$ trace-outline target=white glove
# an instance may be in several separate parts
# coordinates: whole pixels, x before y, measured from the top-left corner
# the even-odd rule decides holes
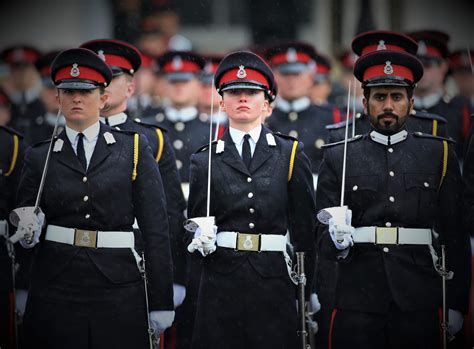
[[[151,326],[154,330],[157,336],[158,336],[168,328],[172,326],[173,320],[174,322],[175,312],[173,311],[151,311],[149,315],[150,315],[150,324]]]
[[[14,210],[10,215],[10,219],[13,224],[17,226],[17,232],[9,238],[12,243],[19,241],[22,247],[29,249],[33,247],[38,243],[42,228],[44,224],[45,216],[40,208],[35,214],[35,207],[22,207]],[[31,240],[28,243],[27,240]]]
[[[310,296],[308,303],[308,311],[313,314],[314,314],[320,311],[321,307],[318,297],[316,293],[312,293]]]
[[[17,289],[15,292],[15,301],[17,314],[21,317],[24,315],[25,311],[28,294],[28,291],[24,289]]]
[[[345,217],[333,217],[329,219],[329,232],[335,246],[339,250],[344,250],[354,245],[352,235],[355,230],[351,225],[352,211],[348,209],[346,211]]]
[[[197,250],[201,253],[203,257],[207,256],[209,254],[213,253],[216,249],[216,242],[217,226],[213,225],[211,230],[209,232],[205,232],[199,227],[196,229],[194,237],[192,241],[188,246],[188,251],[192,253]]]
[[[174,307],[175,309],[180,306],[183,302],[185,298],[186,294],[186,289],[183,285],[177,284],[173,284],[173,297]]]
[[[454,337],[462,328],[464,319],[462,313],[459,311],[451,309],[449,309],[448,312],[448,332]]]

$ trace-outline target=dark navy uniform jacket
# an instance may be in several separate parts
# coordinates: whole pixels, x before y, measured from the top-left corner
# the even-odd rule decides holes
[[[196,111],[196,117],[188,121],[171,121],[166,116],[166,110],[162,113],[156,114],[155,119],[158,124],[168,130],[168,134],[176,156],[176,163],[182,182],[189,182],[189,167],[191,155],[200,147],[208,142],[209,138],[209,124],[206,122],[199,119],[197,108]]]
[[[57,137],[64,142],[61,152],[52,152],[48,172],[40,205],[45,215],[46,224],[89,230],[110,231],[132,231],[132,226],[136,217],[145,242],[145,250],[149,283],[150,310],[173,309],[172,270],[167,216],[163,188],[158,168],[152,155],[145,137],[140,137],[136,180],[132,181],[134,150],[134,133],[114,130],[106,125],[101,125],[96,145],[87,172],[83,169],[64,131]],[[77,247],[49,241],[43,241],[35,247],[36,253],[31,276],[33,290],[36,284],[47,284],[49,280],[60,274],[79,251],[85,251],[94,265],[103,273],[109,281],[116,285],[139,281],[141,277],[131,250],[107,248],[98,249]],[[27,152],[19,186],[17,207],[34,205],[48,148],[50,142],[44,142],[31,147]],[[111,132],[116,142],[108,145],[104,137],[104,132]]]
[[[321,161],[323,156],[322,146],[326,143],[328,132],[325,127],[330,124],[334,123],[334,117],[331,109],[326,108],[311,104],[309,107],[299,112],[291,111],[287,113],[277,108],[274,109],[272,115],[267,119],[268,127],[274,131],[296,137],[305,145],[305,151],[311,162],[311,168],[313,173],[317,173]]]
[[[372,138],[373,132],[349,141],[347,151],[347,167],[344,202],[352,211],[352,225],[357,228],[365,226],[419,228],[434,228],[440,237],[433,244],[435,248],[442,243],[446,245],[447,267],[454,272],[454,278],[448,282],[448,307],[462,311],[467,310],[470,272],[469,235],[462,229],[460,204],[461,200],[462,182],[458,161],[452,145],[448,145],[446,175],[442,181],[444,150],[443,138],[428,135],[407,133],[405,139],[395,144],[386,145],[375,142]],[[437,310],[442,305],[441,278],[434,268],[428,245],[392,245],[354,244],[346,259],[337,259],[339,263],[335,292],[335,308],[366,312],[386,313],[393,301],[402,311]],[[317,209],[339,206],[343,157],[343,142],[326,147],[323,162],[320,169],[317,193]],[[331,239],[326,226],[319,225],[317,241],[319,251],[325,258],[335,260],[338,252]]]
[[[183,224],[186,207],[186,203],[181,188],[180,176],[176,167],[176,158],[167,133],[165,129],[153,123],[146,123],[138,119],[132,119],[128,116],[123,123],[112,125],[118,129],[137,132],[146,136],[153,155],[158,164],[162,180],[166,198],[172,254],[173,254],[174,278],[174,283],[185,284],[185,248],[183,244],[184,232]]]
[[[295,251],[306,251],[307,280],[311,280],[314,260],[313,246],[314,242],[313,230],[315,221],[315,209],[312,178],[309,161],[303,151],[303,145],[299,143],[296,153],[292,178],[288,181],[290,157],[294,139],[273,132],[276,143],[275,147],[267,144],[266,134],[272,132],[264,126],[252,158],[250,170],[246,167],[233,142],[228,129],[220,139],[225,142],[224,151],[216,154],[216,142],[212,145],[211,198],[210,215],[215,216],[218,231],[233,231],[257,234],[270,234],[285,235],[289,229]],[[281,252],[241,252],[226,248],[217,247],[215,252],[205,257],[204,262],[209,268],[220,273],[231,273],[247,260],[260,275],[270,278],[284,276],[288,272]],[[191,164],[190,193],[188,204],[188,217],[200,217],[206,215],[208,156],[208,148],[205,148],[192,156]]]
[[[437,136],[448,137],[447,123],[446,119],[438,115],[425,112],[416,111],[407,118],[406,127],[409,132],[420,132]],[[327,126],[328,134],[328,143],[332,143],[344,140],[345,136],[345,121],[339,123]],[[369,118],[366,114],[362,114],[358,113],[356,116],[355,135],[364,135],[372,130]],[[352,136],[352,118],[349,121],[349,128],[348,133],[350,139]]]

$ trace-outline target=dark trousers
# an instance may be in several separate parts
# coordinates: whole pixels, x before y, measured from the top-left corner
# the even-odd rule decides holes
[[[419,311],[403,312],[393,304],[387,314],[363,313],[363,312],[343,310],[333,310],[331,318],[331,323],[329,332],[328,347],[332,349],[340,349],[355,348],[368,349],[380,349],[384,348],[391,349],[435,349],[440,348],[441,338],[439,315],[437,310],[429,311]]]
[[[212,271],[204,260],[198,299],[198,305],[192,343],[192,349],[271,349],[292,349],[297,347],[296,288],[287,275],[277,278],[264,278],[246,261],[236,270],[228,274],[222,274]]]
[[[123,284],[113,284],[97,269],[84,251],[80,251],[60,275],[47,282],[34,282],[30,290],[25,315],[25,330],[27,334],[27,348],[46,348],[50,349],[63,348],[73,349],[126,348],[148,348],[147,323],[143,284],[139,281]]]

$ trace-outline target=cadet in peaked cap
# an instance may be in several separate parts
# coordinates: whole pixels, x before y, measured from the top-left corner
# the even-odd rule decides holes
[[[296,42],[290,41],[269,47],[266,51],[265,56],[275,72],[275,76],[279,89],[279,96],[276,100],[273,111],[267,122],[270,129],[286,134],[299,139],[305,144],[305,152],[311,160],[311,169],[316,176],[322,156],[321,148],[327,137],[325,126],[332,123],[341,121],[339,113],[333,114],[333,110],[316,104],[311,101],[311,91],[315,83],[315,69],[317,57],[317,53],[312,45],[302,42]]]
[[[147,123],[138,118],[130,118],[127,108],[127,100],[135,91],[135,84],[131,75],[139,72],[140,62],[140,52],[133,46],[122,41],[105,39],[90,41],[81,45],[81,47],[92,49],[104,60],[114,73],[112,81],[105,89],[105,94],[108,95],[108,100],[101,112],[101,121],[115,129],[136,132],[146,136],[160,172],[166,197],[172,255],[174,263],[174,292],[176,301],[174,305],[178,307],[183,301],[185,290],[184,286],[185,260],[184,249],[182,245],[184,212],[186,205],[181,188],[178,171],[176,167],[176,158],[170,141],[166,131],[154,123]],[[141,234],[136,234],[138,238],[137,246],[143,246]]]
[[[204,217],[206,213],[207,177],[210,152],[212,165],[210,200],[210,215],[215,217],[214,240],[202,250],[202,254],[195,252],[197,258],[203,259],[192,344],[191,348],[296,348],[297,328],[295,302],[295,286],[289,276],[287,266],[290,258],[286,251],[286,231],[291,230],[291,240],[295,251],[306,252],[305,259],[308,281],[311,285],[314,257],[313,241],[314,215],[313,185],[309,161],[303,151],[303,144],[294,138],[274,132],[262,125],[262,114],[267,112],[269,103],[277,93],[272,71],[261,57],[249,52],[242,51],[231,53],[223,58],[216,72],[215,85],[222,97],[221,106],[228,116],[229,126],[219,141],[200,148],[191,158],[190,179],[190,194],[188,202],[188,217],[193,218]],[[199,234],[189,233],[188,251],[192,251],[199,242]]]
[[[446,93],[445,84],[446,77],[449,71],[449,65],[448,60],[449,52],[448,47],[449,35],[443,32],[435,30],[421,30],[407,34],[412,37],[418,44],[417,56],[423,64],[425,73],[423,77],[419,82],[414,92],[415,109],[439,115],[446,119],[449,136],[453,138],[456,142],[456,150],[459,157],[461,158],[463,154],[464,140],[469,131],[469,111],[463,110],[463,104],[453,99],[452,96]]]
[[[186,196],[188,191],[189,171],[189,165],[190,157],[195,150],[208,140],[209,130],[209,126],[205,117],[200,118],[198,108],[198,101],[201,90],[201,84],[199,80],[201,72],[205,65],[205,61],[203,57],[193,52],[181,51],[168,51],[157,59],[157,63],[160,75],[164,78],[165,97],[169,101],[163,111],[156,114],[154,122],[167,129],[176,155],[176,164],[180,173],[180,177],[183,183],[183,189]]]
[[[27,306],[24,319],[24,327],[27,334],[25,347],[58,348],[66,347],[76,349],[89,347],[144,348],[149,346],[147,311],[149,311],[151,325],[158,334],[171,325],[174,315],[169,229],[162,180],[146,138],[135,132],[119,131],[99,122],[99,114],[108,97],[103,90],[111,81],[112,73],[106,63],[92,51],[81,47],[61,52],[52,63],[51,76],[58,90],[58,100],[67,124],[64,129],[56,138],[32,145],[27,152],[18,190],[16,209],[11,217],[17,218],[20,233],[25,227],[24,218],[28,218],[33,228],[34,237],[31,244],[19,235],[20,246],[29,249],[34,248],[36,258],[33,262]],[[132,226],[136,217],[143,238],[146,257],[149,307],[146,306],[143,280],[139,268],[140,259],[135,249],[135,240]],[[39,212],[27,209],[34,206],[46,157],[49,156],[48,170]]]
[[[114,77],[121,74],[126,73],[132,75],[140,68],[142,62],[141,55],[137,48],[125,42],[111,39],[98,39],[84,43],[79,47],[88,49],[95,52],[111,69]]]
[[[442,305],[442,278],[434,264],[433,254],[440,256],[440,245],[446,245],[446,254],[455,277],[447,283],[447,304],[450,322],[449,331],[454,336],[460,329],[460,319],[467,308],[469,297],[469,238],[466,231],[462,229],[461,208],[462,180],[456,155],[449,139],[410,131],[406,122],[413,108],[412,90],[423,74],[422,63],[409,53],[384,50],[371,52],[359,58],[353,72],[364,88],[364,107],[372,128],[367,133],[325,146],[324,159],[321,165],[316,196],[317,210],[333,208],[340,205],[341,180],[342,167],[346,165],[345,189],[346,194],[344,203],[351,211],[350,218],[345,214],[318,225],[316,237],[319,260],[337,261],[337,267],[330,270],[333,276],[317,287],[333,292],[333,305],[330,316],[319,323],[321,333],[334,349],[353,347],[358,348],[441,348],[439,310]],[[381,239],[384,233],[391,235],[391,239]],[[357,328],[355,335],[354,324],[363,324]],[[435,236],[432,229],[438,227]]]
[[[361,56],[374,51],[387,50],[401,52],[406,52],[414,55],[417,51],[418,46],[417,42],[405,34],[390,31],[378,30],[365,32],[355,37],[352,42],[352,50],[356,55]]]
[[[29,131],[34,125],[34,118],[42,113],[44,109],[39,97],[38,80],[38,75],[34,66],[34,62],[40,57],[41,53],[36,48],[26,45],[14,45],[3,50],[0,55],[0,59],[9,66],[9,73],[5,80],[3,85],[12,102],[10,126],[24,135],[26,145],[30,142],[28,135]]]
[[[455,51],[450,55],[450,69],[453,77],[459,90],[459,95],[467,99],[470,104],[470,109],[474,111],[474,75],[472,69],[473,69],[474,55],[474,51],[472,50],[463,49]]]

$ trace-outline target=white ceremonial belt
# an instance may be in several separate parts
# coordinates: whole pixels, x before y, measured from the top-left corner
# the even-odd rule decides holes
[[[355,243],[391,244],[402,245],[432,245],[432,234],[431,229],[413,228],[391,227],[377,227],[373,226],[371,227],[359,227],[355,228],[355,232],[352,236]]]
[[[45,238],[47,240],[81,247],[102,248],[134,248],[134,236],[133,232],[115,231],[99,231],[85,230],[73,228],[69,228],[53,225],[48,225]]]
[[[8,238],[7,234],[8,230],[8,224],[7,220],[0,220],[0,236],[6,236],[4,237]]]
[[[283,235],[265,234],[257,234],[223,231],[222,231],[217,233],[216,240],[217,246],[234,249],[240,251],[252,251],[256,252],[265,251],[286,251],[287,238]]]

